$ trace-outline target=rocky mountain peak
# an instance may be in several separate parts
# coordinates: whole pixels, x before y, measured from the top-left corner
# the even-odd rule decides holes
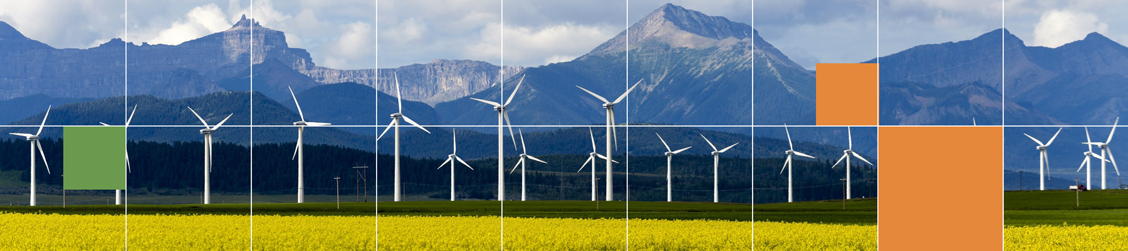
[[[27,39],[23,34],[7,23],[0,21],[0,39]]]
[[[261,24],[259,22],[255,21],[252,19],[248,19],[245,14],[243,15],[242,15],[240,20],[235,24],[233,26],[231,29],[246,28],[252,28],[250,27],[258,28],[262,28]]]
[[[665,4],[634,24],[625,31],[594,49],[588,55],[619,52],[623,50],[625,44],[629,44],[633,47],[652,42],[673,47],[696,48],[705,48],[717,46],[721,40],[731,39],[742,40],[752,37],[752,27],[746,24],[733,22],[723,17],[707,15],[703,13],[671,4]]]

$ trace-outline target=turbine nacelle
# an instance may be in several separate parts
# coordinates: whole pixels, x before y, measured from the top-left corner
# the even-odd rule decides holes
[[[664,155],[667,156],[672,156],[675,154],[672,152],[665,152]]]
[[[1040,151],[1045,150],[1046,150],[1048,146],[1037,146],[1036,149]]]
[[[204,128],[206,129],[200,129],[200,134],[204,134],[205,135],[210,134],[216,130],[212,129]]]
[[[605,103],[601,106],[606,109],[613,109],[613,107],[617,104],[615,103]]]
[[[506,110],[506,106],[504,105],[497,105],[499,106],[494,106],[494,110],[498,112],[504,112]]]
[[[389,116],[393,119],[399,119],[403,117],[404,116],[400,113],[393,113]]]

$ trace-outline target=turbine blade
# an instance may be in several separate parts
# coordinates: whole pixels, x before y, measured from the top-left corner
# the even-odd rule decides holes
[[[40,153],[40,155],[44,163],[44,165],[49,174],[51,173],[49,167],[49,165],[45,156],[45,152],[44,152],[40,142],[37,139],[35,143]]]
[[[457,138],[456,129],[452,129],[452,136],[453,140],[452,149],[453,150],[452,154],[456,154],[457,152]]]
[[[520,158],[519,161],[517,161],[515,166],[511,170],[510,174],[512,174],[525,160],[524,158]]]
[[[331,123],[321,122],[306,122],[306,126],[311,127],[320,127],[327,126],[331,125]]]
[[[789,164],[791,161],[791,156],[789,155],[786,159],[785,163],[783,164],[783,168],[781,170],[780,174],[781,174],[786,170],[789,165]]]
[[[1117,126],[1119,118],[1120,117],[1117,117],[1112,128],[1108,137],[1105,142],[1108,143],[1110,143]]]
[[[127,150],[125,154],[126,160],[127,172],[131,173],[131,165],[130,163],[128,151]]]
[[[584,91],[593,96],[599,100],[605,103],[609,103],[609,101],[605,99],[605,98],[590,91],[582,87],[578,86],[575,87],[577,87]]]
[[[205,127],[210,129],[211,128],[203,118],[196,112],[190,107],[187,108],[205,125]]]
[[[34,135],[38,136],[42,131],[44,126],[45,126],[45,122],[48,117],[51,108],[50,104],[49,107],[46,113],[45,114],[40,126],[36,134]]]
[[[852,151],[852,134],[851,129],[852,128],[848,127],[848,149],[851,149]]]
[[[723,153],[739,144],[740,143],[735,143],[731,145],[718,151],[719,152]]]
[[[515,96],[517,91],[523,82],[524,76],[525,75],[523,75],[518,84],[514,89],[513,91],[507,100],[507,101],[503,104],[508,105],[511,103]]]
[[[226,122],[233,114],[234,113],[232,113],[214,127],[213,126],[212,130],[216,130]]]
[[[548,164],[547,162],[530,155],[526,155],[528,158],[538,162],[540,162],[544,164]]]
[[[614,144],[615,149],[617,149],[617,126],[616,128],[614,109],[613,108],[609,109],[608,109],[610,120],[612,132],[612,140]]]
[[[792,150],[794,150],[791,138],[790,137],[789,131],[785,123],[785,133],[786,133],[789,145],[789,149]]]
[[[614,101],[613,104],[616,104],[620,102],[626,98],[630,92],[638,86],[643,80],[644,79],[641,79],[637,82],[631,87]]]
[[[35,136],[35,135],[24,133],[8,133],[11,135],[26,137],[31,137]]]
[[[672,152],[673,154],[677,154],[682,152],[691,148],[691,145],[690,147],[686,147]]]
[[[1114,167],[1114,171],[1115,169],[1118,177],[1119,175],[1119,173],[1117,165],[1115,161],[1115,159],[1110,148],[1106,147],[1106,151],[1110,161],[1113,165]]]
[[[1075,172],[1079,172],[1080,170],[1084,168],[1085,164],[1089,162],[1089,156],[1086,156],[1085,158],[1079,167]]]
[[[596,145],[594,138],[594,135],[591,129],[591,127],[589,127],[589,134],[591,137],[591,139],[593,150],[592,152],[597,152]]]
[[[394,126],[396,121],[397,120],[393,119],[386,128],[377,138],[377,140],[378,140]]]
[[[1091,140],[1089,132],[1087,129],[1087,127],[1085,127],[1086,137],[1086,142],[1091,142]],[[1092,150],[1092,145],[1088,145],[1090,146],[1088,148],[1090,153]]]
[[[832,164],[832,168],[836,167],[841,161],[848,157],[848,154],[844,153],[841,158],[837,160],[833,166]]]
[[[702,138],[706,140],[708,144],[712,147],[715,152],[717,149],[706,137],[701,134],[699,134]]]
[[[500,106],[502,105],[496,102],[486,100],[475,98],[469,98],[471,99],[480,102],[490,105],[495,106]]]
[[[593,161],[593,157],[590,157],[590,155],[581,167],[577,172],[578,172],[582,171],[585,166],[587,166],[587,164]]]
[[[859,154],[858,154],[855,152],[851,152],[853,155],[855,157],[864,162],[865,162],[870,165],[873,166],[873,164],[864,158]]]
[[[394,72],[394,78],[397,94],[397,98],[398,112],[401,113],[403,112],[402,107],[402,99],[401,95],[400,86],[398,79],[398,73]]]
[[[668,152],[672,152],[672,151],[668,145],[660,135],[656,132],[656,134],[667,150]]]
[[[1029,135],[1025,133],[1023,133],[1024,135],[1034,141],[1040,146],[1046,146],[1042,142]]]
[[[511,123],[509,119],[508,112],[507,110],[502,113],[502,114],[511,136],[511,140],[513,143],[515,149],[517,148],[516,141],[516,137],[514,133],[513,132]]]
[[[1054,135],[1046,144],[1046,146],[1050,145],[1056,138],[1060,132],[1063,128],[1059,128],[1059,129]]]
[[[815,157],[812,156],[801,152],[795,151],[794,152],[795,154],[803,157],[810,158],[814,159]]]
[[[612,159],[608,159],[608,157],[606,156],[604,156],[600,154],[595,154],[599,157],[605,160],[609,160],[613,162],[611,163],[619,163],[619,162]]]
[[[1049,165],[1048,158],[1048,154],[1044,151],[1041,152],[1042,158],[1042,160],[1045,164],[1045,171],[1047,180],[1051,179],[1050,176]]]
[[[294,151],[292,156],[292,160],[295,160],[296,158],[296,156],[300,147],[300,143],[296,142],[295,145]]]
[[[291,95],[295,102],[295,104],[299,112],[300,117],[301,121],[305,122],[304,115],[300,107],[300,105],[293,92],[291,87],[287,87]]]
[[[100,122],[98,123],[104,126],[112,126],[103,122]]]
[[[436,170],[440,169],[446,165],[447,164],[451,162],[452,160],[449,156]]]
[[[462,159],[456,155],[455,158],[456,159],[461,163],[467,167],[472,170],[474,170],[473,168]]]
[[[403,119],[414,126],[422,130],[423,130],[429,134],[431,133],[426,129],[406,116],[402,116]]]
[[[522,153],[527,153],[525,142],[523,138],[523,133],[519,128],[518,132],[520,136],[521,140]]]
[[[135,105],[134,109],[132,111],[127,119],[127,120],[125,124],[126,126],[130,125],[132,119],[136,111],[137,107],[137,105]]]

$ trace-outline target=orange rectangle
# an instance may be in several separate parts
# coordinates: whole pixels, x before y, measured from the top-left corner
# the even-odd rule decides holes
[[[879,137],[881,164],[879,168],[878,209],[878,246],[885,250],[1001,250],[1003,245],[1002,127],[879,127]]]
[[[870,63],[821,63],[816,65],[816,124],[841,126],[854,125],[878,125],[878,64]]]

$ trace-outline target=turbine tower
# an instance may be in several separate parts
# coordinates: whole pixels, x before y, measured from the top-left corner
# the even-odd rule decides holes
[[[687,147],[674,151],[672,150],[660,135],[656,133],[656,134],[667,150],[664,154],[667,158],[667,201],[670,202],[672,201],[672,182],[671,173],[672,169],[671,166],[672,160],[672,156],[679,153],[689,149],[692,147]]]
[[[507,108],[515,96],[516,92],[523,82],[524,76],[522,76],[514,90],[504,104],[482,99],[472,98],[473,100],[493,106],[494,110],[498,112],[498,194],[498,201],[505,201],[504,192],[504,161],[503,138],[504,134],[503,129],[508,123],[511,138],[516,149],[516,140],[513,134],[511,123],[509,119]],[[500,91],[504,97],[504,88]]]
[[[1091,163],[1090,159],[1095,157],[1099,159],[1103,162],[1107,162],[1103,155],[1098,155],[1092,152],[1092,144],[1087,144],[1089,148],[1088,151],[1084,152],[1085,158],[1077,171],[1079,172],[1083,167],[1086,171],[1086,188],[1091,190]],[[1091,140],[1087,127],[1085,127],[1086,137],[1087,138],[1086,142],[1090,142]]]
[[[36,154],[36,149],[38,148],[40,155],[43,160],[45,167],[50,175],[50,170],[46,159],[45,154],[39,141],[39,136],[42,131],[51,108],[50,105],[36,134],[18,133],[9,133],[12,135],[25,137],[30,143],[30,199],[29,206],[36,206],[36,162],[35,158]]]
[[[522,172],[521,177],[521,201],[526,201],[526,171],[525,173],[526,160],[529,159],[546,164],[548,163],[533,156],[527,155],[527,151],[525,147],[525,143],[523,139],[523,134],[519,128],[518,132],[520,136],[521,140],[522,153],[520,154],[518,162],[511,171],[511,175],[515,171],[518,166],[521,167]]]
[[[844,150],[844,154],[840,158],[832,167],[833,168],[839,164],[844,158],[846,161],[846,199],[851,199],[851,195],[850,170],[851,165],[850,156],[852,156],[872,166],[873,164],[852,150],[852,134],[850,129],[848,126],[848,149]]]
[[[296,98],[292,90],[292,88],[288,87],[297,108],[301,121],[293,122],[293,125],[298,127],[298,137],[296,143],[295,150],[292,159],[296,158],[298,162],[298,176],[297,203],[304,203],[304,153],[303,136],[305,126],[316,127],[327,126],[331,125],[330,123],[318,122],[308,122],[304,119],[304,115]]]
[[[598,153],[597,151],[593,133],[589,126],[589,135],[591,136],[591,140],[593,149],[589,154],[589,157],[577,172],[579,172],[591,162],[591,175],[592,187],[591,200],[596,202],[597,198],[597,193],[595,163],[597,157],[614,163],[618,163],[619,162],[610,159]]]
[[[701,135],[702,138],[706,140],[706,142],[710,145],[713,150],[711,153],[714,158],[714,198],[713,202],[715,203],[719,202],[718,183],[718,174],[719,158],[719,154],[723,153],[727,151],[735,146],[740,143],[735,143],[725,148],[718,150],[705,136]]]
[[[115,205],[121,205],[121,190],[115,190]],[[124,126],[128,127],[134,114],[135,114],[137,108],[136,104],[126,121]],[[127,171],[131,173],[130,161],[129,160],[128,149],[126,149],[125,156]],[[104,126],[112,126],[103,122],[102,122],[98,122]]]
[[[629,88],[620,96],[612,102],[609,101],[603,97],[582,87],[576,86],[604,103],[602,105],[606,110],[606,125],[607,135],[606,144],[606,157],[612,157],[612,142],[614,141],[617,148],[617,134],[615,128],[614,104],[615,105],[627,97],[628,94],[642,82],[642,78],[638,82]],[[612,163],[611,161],[606,161],[606,201],[613,201]]]
[[[200,133],[204,135],[204,149],[205,147],[204,156],[204,204],[210,204],[210,173],[213,167],[212,158],[212,133],[225,123],[233,114],[229,114],[226,118],[213,127],[212,127],[196,112],[190,107],[187,108],[204,124],[205,128],[200,130]]]
[[[1119,176],[1119,172],[1114,158],[1109,147],[1113,135],[1116,129],[1118,122],[1119,118],[1117,117],[1115,122],[1106,141],[1102,142],[1085,142],[1085,144],[1090,145],[1090,149],[1094,145],[1100,147],[1101,152],[1101,156],[1108,156],[1108,161],[1101,161],[1101,178],[1100,182],[1102,191],[1106,189],[1106,166],[1105,162],[1111,162],[1113,165],[1116,172],[1117,176]]]
[[[1049,167],[1047,149],[1050,144],[1054,141],[1062,129],[1061,127],[1049,141],[1044,144],[1040,141],[1033,137],[1025,133],[1023,134],[1039,145],[1035,148],[1039,151],[1039,172],[1040,190],[1044,190],[1045,182],[1048,178],[1046,174],[1049,173]]]
[[[395,148],[394,167],[394,201],[401,201],[402,191],[400,169],[400,131],[399,127],[400,123],[400,119],[402,119],[414,126],[430,134],[429,131],[403,114],[402,113],[402,101],[398,78],[398,74],[394,72],[395,83],[397,94],[397,102],[398,108],[397,112],[390,115],[392,120],[388,127],[377,137],[378,141],[390,129],[393,127],[395,128],[394,144]]]
[[[814,159],[815,157],[799,152],[794,150],[792,142],[789,133],[789,131],[785,124],[785,132],[787,135],[789,146],[789,150],[785,151],[785,153],[787,156],[784,165],[783,169],[786,169],[788,173],[788,203],[793,202],[792,179],[792,163],[793,155],[796,155],[809,158]],[[781,173],[785,170],[781,170]]]
[[[470,166],[466,162],[456,155],[457,151],[457,146],[456,131],[452,129],[453,145],[453,153],[448,156],[447,160],[442,163],[438,169],[440,169],[444,166],[449,162],[451,165],[451,187],[450,200],[454,202],[456,198],[455,187],[455,167],[456,165],[454,161],[456,160],[464,165],[471,170],[475,170]]]

